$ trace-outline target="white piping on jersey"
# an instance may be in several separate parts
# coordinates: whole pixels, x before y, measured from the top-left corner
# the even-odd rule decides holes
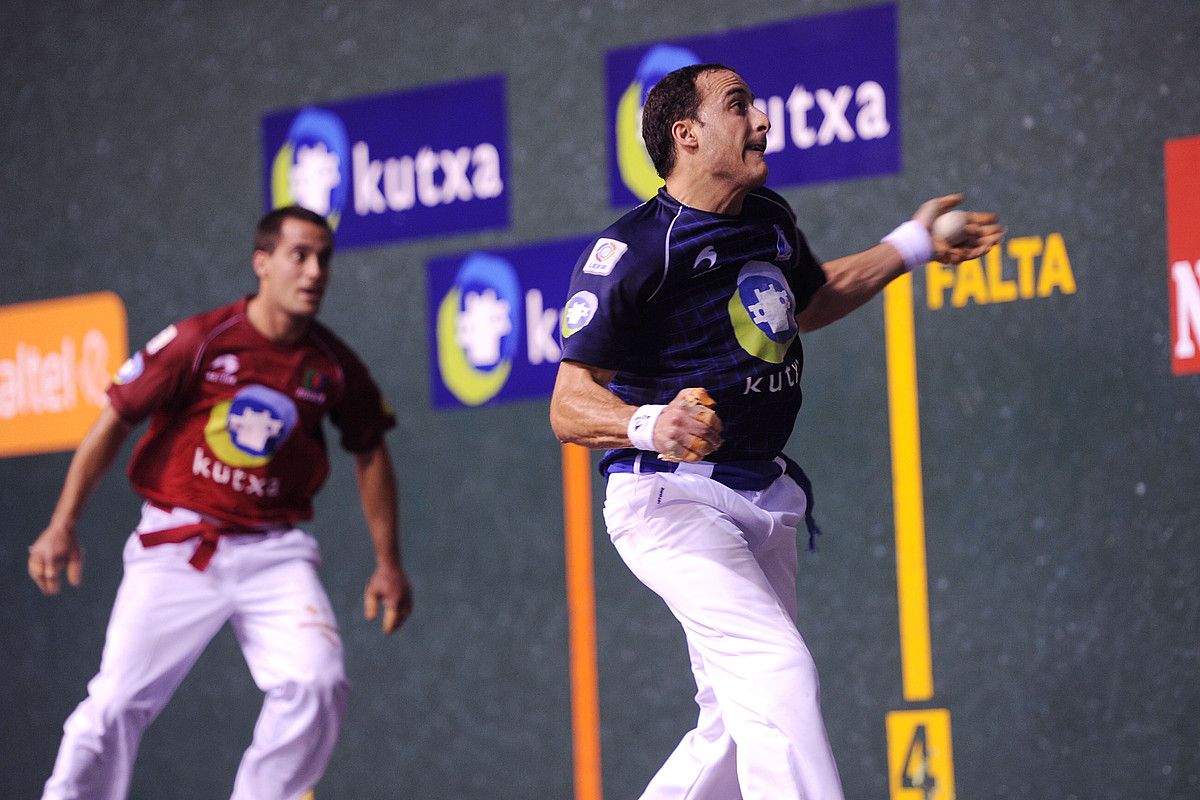
[[[674,224],[682,213],[685,206],[681,203],[675,216],[667,228],[664,243],[664,266],[663,275],[660,283],[647,299],[647,301],[652,300],[662,288],[665,283],[669,269],[670,251],[670,237]]]
[[[201,343],[197,350],[192,366],[192,375],[198,372],[202,358],[210,342],[221,333],[244,318],[244,314],[238,314],[230,318],[211,330]]]

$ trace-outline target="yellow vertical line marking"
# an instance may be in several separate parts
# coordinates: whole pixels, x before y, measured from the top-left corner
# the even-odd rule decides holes
[[[602,800],[598,679],[595,613],[591,470],[590,451],[577,445],[565,444],[563,448],[563,474],[566,571],[569,629],[575,800]]]
[[[904,699],[909,702],[930,700],[934,694],[930,634],[917,383],[912,278],[909,273],[893,281],[884,291],[886,344],[896,546],[896,562],[903,689]]]

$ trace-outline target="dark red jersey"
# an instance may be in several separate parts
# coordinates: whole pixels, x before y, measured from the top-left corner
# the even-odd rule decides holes
[[[340,432],[342,446],[355,453],[373,449],[396,422],[365,366],[352,350],[315,320],[301,342],[285,345],[269,341],[249,323],[245,299],[180,322],[162,331],[120,369],[108,391],[114,409],[126,421],[134,424],[149,416],[149,429],[137,444],[128,471],[135,492],[162,505],[182,506],[234,524],[248,525],[291,523],[312,517],[311,499],[327,477],[328,463],[321,424],[326,413]]]

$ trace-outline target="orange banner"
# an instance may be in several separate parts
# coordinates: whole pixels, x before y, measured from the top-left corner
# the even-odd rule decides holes
[[[111,377],[128,356],[126,309],[119,297],[109,291],[0,307],[0,457],[69,450],[77,446],[98,415]]]

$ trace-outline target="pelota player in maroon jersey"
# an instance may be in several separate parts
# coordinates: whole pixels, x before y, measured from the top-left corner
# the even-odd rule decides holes
[[[257,225],[252,261],[260,285],[257,294],[167,327],[122,366],[108,391],[109,402],[74,455],[50,523],[29,549],[29,575],[46,595],[59,593],[63,568],[71,585],[80,584],[83,562],[74,527],[86,500],[135,424],[149,417],[149,428],[136,447],[128,471],[133,489],[144,499],[141,520],[124,548],[125,572],[111,616],[99,674],[88,684],[88,695],[70,717],[44,798],[124,798],[140,738],[222,624],[230,622],[265,700],[252,742],[240,765],[231,796],[247,800],[299,797],[319,780],[331,754],[343,718],[348,690],[338,627],[316,572],[319,556],[316,539],[295,525],[312,517],[311,501],[329,471],[320,420],[328,414],[354,459],[361,500],[377,557],[365,591],[365,616],[374,620],[382,603],[384,632],[393,633],[412,611],[412,594],[401,564],[396,527],[396,482],[383,436],[395,423],[368,371],[352,350],[315,319],[328,279],[334,237],[324,218],[295,205],[268,213]]]

